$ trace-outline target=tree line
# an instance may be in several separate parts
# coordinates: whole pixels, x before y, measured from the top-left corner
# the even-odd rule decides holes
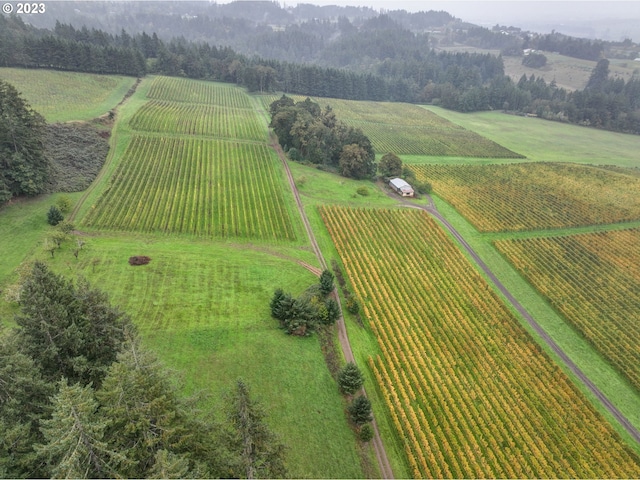
[[[598,91],[587,88],[581,91],[569,92],[552,83],[542,85],[539,79],[515,82],[505,75],[501,55],[440,52],[428,48],[424,36],[410,32],[392,19],[383,16],[370,20],[358,30],[343,24],[346,34],[329,49],[329,59],[358,59],[361,69],[295,63],[244,56],[228,47],[216,47],[203,42],[191,42],[181,38],[165,41],[144,32],[130,35],[123,31],[116,36],[98,30],[76,29],[69,25],[56,24],[55,31],[37,30],[24,24],[18,17],[0,17],[0,66],[37,66],[82,71],[109,71],[138,76],[147,73],[152,73],[234,83],[256,92],[282,91],[293,94],[363,100],[429,103],[464,112],[501,109],[523,114],[534,113],[541,117],[630,133],[640,133],[635,97],[640,79],[634,77],[626,82],[621,79],[610,79],[606,87]],[[93,48],[99,53],[89,55]]]
[[[263,407],[250,396],[250,387],[239,379],[224,399],[223,420],[212,419],[197,408],[198,398],[186,398],[181,395],[175,378],[141,342],[128,316],[110,304],[106,295],[82,280],[74,283],[53,272],[43,263],[36,262],[22,285],[19,297],[20,312],[15,319],[17,329],[0,329],[0,478],[272,478],[285,476],[284,446],[267,426]]]
[[[358,179],[369,178],[376,174],[375,152],[368,137],[360,129],[349,126],[338,120],[330,105],[323,110],[319,105],[308,98],[303,101],[296,102],[291,98],[284,95],[270,105],[271,124],[280,144],[292,160],[309,162],[338,172],[343,176]]]

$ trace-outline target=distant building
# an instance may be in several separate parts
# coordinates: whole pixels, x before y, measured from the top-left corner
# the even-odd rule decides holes
[[[389,181],[389,186],[394,190],[400,195],[404,197],[414,197],[414,190],[407,182],[400,178],[395,178]]]

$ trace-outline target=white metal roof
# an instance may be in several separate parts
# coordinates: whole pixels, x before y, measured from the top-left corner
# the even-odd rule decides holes
[[[390,182],[395,188],[400,189],[407,187],[411,188],[411,186],[404,180],[400,178],[395,178],[391,180],[390,181]]]

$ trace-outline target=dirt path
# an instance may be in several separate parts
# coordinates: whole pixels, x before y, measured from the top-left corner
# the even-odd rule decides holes
[[[640,432],[635,427],[567,355],[560,347],[544,330],[501,282],[456,229],[440,214],[431,197],[427,196],[429,203],[425,206],[419,206],[395,196],[389,195],[407,206],[423,209],[439,220],[442,224],[457,240],[491,281],[543,340],[557,355],[561,360],[586,387],[593,393],[602,404],[617,420],[636,442],[640,443]],[[387,194],[386,189],[381,187]]]
[[[327,265],[317,242],[314,234],[303,207],[294,179],[287,162],[286,157],[281,147],[272,135],[271,142],[271,146],[277,153],[282,162],[301,217],[314,252],[322,268],[326,269]],[[381,440],[377,424],[374,418],[372,425],[374,432],[374,436],[372,440],[372,444],[376,453],[380,471],[382,478],[389,479],[393,479],[394,475],[383,444]],[[342,308],[337,291],[334,290],[334,297],[337,301],[340,308],[340,317],[336,323],[338,330],[338,335],[343,353],[347,362],[356,362],[350,345],[342,312]],[[361,392],[366,395],[364,388]]]

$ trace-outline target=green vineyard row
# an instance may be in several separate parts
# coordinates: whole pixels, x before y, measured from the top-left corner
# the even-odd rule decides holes
[[[174,77],[167,77],[159,76],[154,78],[150,87],[147,97],[151,99],[180,102],[209,105],[215,105],[232,108],[252,108],[251,101],[242,89],[228,84],[217,83],[204,81],[198,81]]]
[[[321,213],[357,294],[361,299],[382,353],[369,361],[414,476],[420,478],[624,478],[640,476],[640,460],[621,440],[611,427],[526,332],[439,226],[424,211],[352,209],[340,207],[322,207]]]
[[[201,236],[236,237],[284,240],[295,240],[295,233],[284,199],[282,183],[275,159],[266,145],[221,141],[198,137],[184,139],[134,136],[124,155],[124,159],[114,174],[110,188],[102,195],[83,221],[85,225],[107,229],[190,234]]]
[[[248,140],[265,141],[267,132],[263,124],[259,120],[254,110],[186,103],[152,100],[140,108],[131,119],[130,126],[135,130],[147,132],[210,136]]]

